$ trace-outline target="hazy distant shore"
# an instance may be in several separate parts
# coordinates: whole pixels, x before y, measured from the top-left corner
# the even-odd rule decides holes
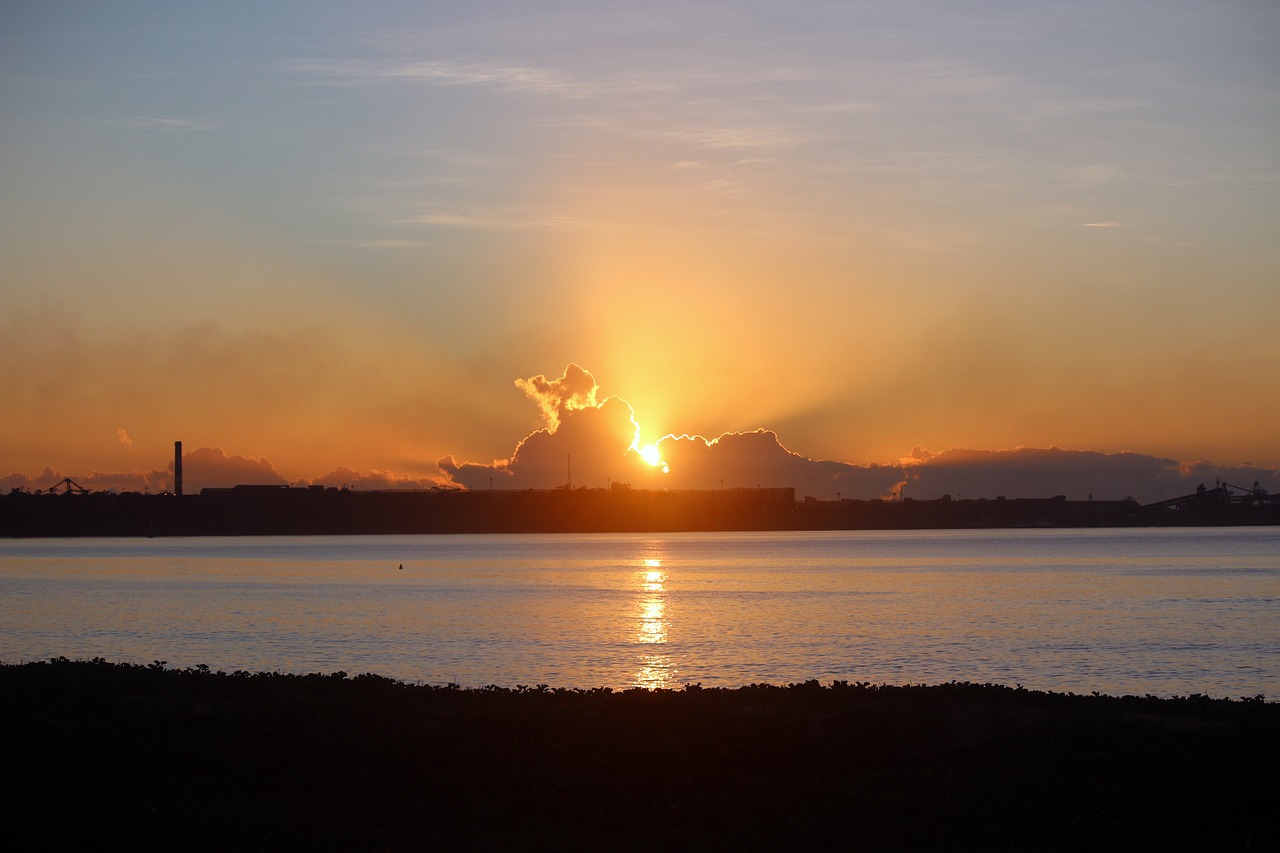
[[[1251,699],[1079,696],[988,685],[887,686],[847,683],[662,691],[559,690],[540,686],[470,690],[410,685],[376,676],[237,673],[63,660],[0,667],[0,712],[6,759],[18,791],[4,800],[17,850],[126,844],[133,849],[363,849],[478,848],[757,847],[1059,849],[1250,848],[1271,844],[1280,830],[1280,703]]]

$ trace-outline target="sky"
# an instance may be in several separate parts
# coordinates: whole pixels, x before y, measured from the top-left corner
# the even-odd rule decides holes
[[[579,434],[577,486],[624,480],[662,488],[789,485],[819,497],[1006,493],[1162,497],[1206,477],[1280,488],[1280,6],[1271,1],[947,2],[305,2],[7,2],[0,20],[0,487],[44,487],[65,475],[100,488],[167,488],[174,440],[189,451],[188,487],[250,481],[518,487],[559,485]],[[664,466],[644,463],[640,451],[657,443]]]

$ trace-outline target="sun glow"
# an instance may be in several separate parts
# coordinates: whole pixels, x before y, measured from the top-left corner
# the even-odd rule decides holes
[[[641,447],[635,446],[636,451],[649,466],[661,469],[663,473],[667,473],[669,469],[666,463],[662,460],[660,452],[656,444],[651,444]]]

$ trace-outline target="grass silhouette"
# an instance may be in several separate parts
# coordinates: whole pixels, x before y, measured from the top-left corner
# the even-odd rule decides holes
[[[294,675],[181,668],[61,659],[0,667],[0,726],[11,793],[3,798],[10,849],[259,850],[300,849],[630,849],[658,845],[679,849],[1248,849],[1272,845],[1280,831],[1280,705],[1255,697],[1239,699],[1082,696],[967,683],[899,687],[845,682],[668,691],[564,690],[543,685],[476,689],[411,685],[371,674]]]

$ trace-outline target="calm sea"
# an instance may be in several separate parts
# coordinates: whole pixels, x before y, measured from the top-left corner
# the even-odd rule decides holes
[[[206,538],[202,539],[0,540],[0,660],[10,663],[56,656],[244,670],[373,672],[409,681],[580,687],[779,684],[817,678],[893,683],[934,683],[956,679],[1082,692],[1280,696],[1280,528],[1246,529],[942,531],[883,532]]]

